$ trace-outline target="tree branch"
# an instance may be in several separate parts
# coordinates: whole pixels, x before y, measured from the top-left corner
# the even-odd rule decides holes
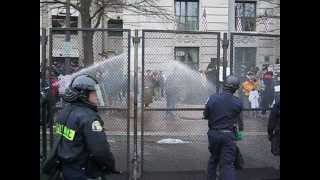
[[[66,5],[67,3],[62,1],[56,0],[52,0],[54,1],[41,1],[40,3],[55,4],[61,4]],[[80,3],[74,4],[70,3],[70,6],[79,11],[80,11],[80,5],[79,7]]]
[[[90,18],[91,21],[93,18],[95,18],[95,16],[103,10],[104,10],[105,6],[103,6],[99,8]]]
[[[155,1],[151,0],[145,0],[135,3],[128,4],[124,4],[124,9],[135,13],[139,13],[145,15],[151,15],[153,14],[162,19],[168,20],[171,21],[175,21],[175,20],[174,16],[173,16],[166,11],[168,10],[159,7]]]
[[[104,13],[102,12],[104,11],[100,12],[98,18],[94,27],[94,28],[98,28],[98,27],[100,24],[101,19]]]

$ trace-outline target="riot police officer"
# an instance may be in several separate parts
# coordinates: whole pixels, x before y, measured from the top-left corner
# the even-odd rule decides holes
[[[234,76],[228,76],[225,81],[223,87],[223,91],[219,94],[215,94],[210,96],[205,106],[204,115],[204,119],[208,119],[208,123],[209,129],[207,133],[208,137],[209,145],[209,150],[211,155],[208,164],[208,180],[216,180],[216,173],[218,164],[220,164],[220,176],[225,180],[235,180],[235,168],[234,164],[236,156],[236,145],[235,140],[241,140],[243,137],[243,123],[241,114],[243,107],[242,103],[239,98],[233,95],[239,87],[240,83],[239,79]],[[236,128],[238,123],[238,129]]]
[[[56,128],[56,132],[61,135],[61,140],[57,150],[58,157],[61,163],[64,180],[87,180],[87,178],[96,178],[115,171],[115,162],[114,157],[110,150],[106,135],[104,132],[103,123],[97,112],[98,99],[97,95],[98,87],[98,82],[92,77],[83,73],[82,75],[77,76],[72,80],[63,97],[64,101],[68,103],[58,116]]]

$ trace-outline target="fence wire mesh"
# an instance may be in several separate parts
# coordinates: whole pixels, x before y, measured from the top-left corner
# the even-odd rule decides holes
[[[143,81],[142,85],[143,91],[142,96],[143,100],[142,135],[141,143],[143,160],[143,173],[147,174],[151,172],[163,172],[169,179],[175,176],[169,172],[175,173],[179,172],[182,178],[183,174],[189,174],[192,179],[206,179],[207,162],[209,158],[208,143],[206,133],[208,129],[208,122],[202,119],[203,106],[209,96],[217,91],[220,78],[217,64],[219,64],[220,36],[216,34],[190,34],[183,32],[149,31],[143,32]],[[268,116],[269,112],[263,115],[258,111],[259,107],[254,110],[249,106],[245,106],[245,110],[243,113],[244,125],[247,136],[246,139],[238,143],[245,161],[245,167],[250,169],[268,167],[278,167],[279,160],[272,155],[270,151],[270,145],[266,134]],[[243,84],[243,75],[239,73],[237,67],[241,65],[236,64],[234,67],[234,74],[240,78]],[[216,70],[213,78],[209,76],[210,68]],[[267,44],[260,44],[261,47],[268,48]],[[276,46],[273,52],[275,57],[277,53]],[[218,61],[211,63],[210,59]],[[145,175],[144,179],[150,178]]]
[[[209,95],[214,93],[218,90],[219,71],[218,67],[220,54],[220,33],[195,33],[163,31],[143,31],[143,85],[143,116],[142,120],[143,134],[142,144],[143,166],[144,173],[153,172],[194,172],[196,171],[203,172],[196,178],[205,179],[206,164],[209,156],[207,148],[208,144],[206,135],[207,127],[207,122],[202,120],[202,109]],[[145,175],[144,179],[149,178]]]
[[[57,108],[53,113],[54,118],[63,105],[60,95],[72,77],[79,74],[88,73],[98,79],[103,101],[99,108],[99,113],[104,123],[105,128],[112,151],[115,155],[117,168],[122,171],[130,172],[130,163],[132,152],[134,127],[130,124],[134,116],[129,108],[134,96],[138,96],[139,112],[141,107],[141,114],[137,113],[138,128],[138,135],[142,138],[137,140],[141,148],[141,164],[143,179],[153,179],[150,173],[160,173],[167,179],[206,179],[206,170],[209,156],[207,136],[208,122],[202,119],[204,105],[208,97],[219,90],[222,77],[220,55],[220,33],[210,32],[190,32],[142,30],[142,57],[138,56],[138,61],[143,69],[139,69],[138,92],[133,92],[133,72],[130,76],[130,58],[133,54],[130,45],[130,30],[93,29],[89,30],[70,29],[70,43],[65,43],[65,33],[67,29],[53,29],[50,35],[50,46],[49,50],[50,70],[48,76],[50,80],[52,98]],[[243,33],[231,33],[230,60],[230,68],[232,73],[241,79],[242,86],[238,94],[244,102],[245,108],[243,115],[246,138],[238,144],[243,154],[246,168],[277,167],[279,160],[271,155],[269,142],[266,135],[268,113],[262,114],[258,111],[250,111],[254,109],[265,110],[271,107],[272,102],[280,95],[280,36],[274,35],[250,35]],[[252,70],[257,81],[258,95],[260,95],[258,108],[252,108],[249,99],[243,91],[249,74]],[[66,82],[63,86],[54,86],[57,81]],[[265,64],[269,64],[266,71],[261,71]],[[47,129],[47,140],[50,141],[51,135]],[[87,65],[92,59],[93,65]],[[42,143],[42,134],[39,139]]]

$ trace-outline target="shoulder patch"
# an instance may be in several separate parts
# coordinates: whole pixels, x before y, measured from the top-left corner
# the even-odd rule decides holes
[[[97,120],[96,120],[92,122],[92,131],[94,131],[101,132],[103,129],[101,123]]]

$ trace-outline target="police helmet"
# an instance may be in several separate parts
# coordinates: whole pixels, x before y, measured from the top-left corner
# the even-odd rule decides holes
[[[239,89],[240,83],[239,79],[235,76],[231,75],[227,77],[224,83],[224,89],[226,89],[230,90],[234,92],[238,89]]]
[[[91,91],[95,91],[98,89],[96,89],[98,82],[96,79],[91,76],[87,74],[84,74],[74,77],[66,90],[64,96],[63,94],[63,99],[68,102],[71,102],[79,100],[86,102],[88,101],[89,92]]]

